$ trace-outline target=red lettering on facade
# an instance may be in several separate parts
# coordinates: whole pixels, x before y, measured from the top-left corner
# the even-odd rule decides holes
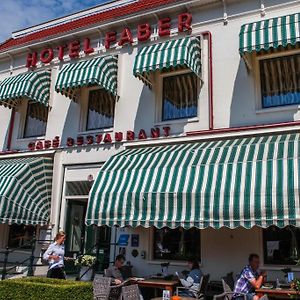
[[[115,135],[115,141],[120,142],[123,140],[123,133],[121,132],[116,132]]]
[[[90,43],[90,39],[88,38],[87,37],[84,41],[84,45],[83,50],[86,55],[90,54],[94,52],[94,48],[91,47]]]
[[[160,136],[160,129],[158,128],[152,128],[151,131],[151,137],[154,138],[159,138]]]
[[[143,139],[147,139],[147,136],[145,130],[141,129],[138,136],[138,139],[143,140]]]
[[[87,136],[86,140],[87,138],[87,144],[90,145],[94,143],[94,137],[90,135],[88,136]]]
[[[84,137],[82,136],[78,136],[77,139],[77,145],[80,146],[84,144]]]
[[[192,29],[191,24],[192,26],[192,15],[188,13],[184,13],[178,16],[178,31],[181,32],[187,31],[191,31]]]
[[[63,61],[65,53],[65,48],[68,46],[64,45],[59,46],[57,47],[58,51],[58,59],[61,61]]]
[[[44,143],[44,148],[47,149],[51,148],[51,141],[49,140],[45,140]]]
[[[52,141],[52,147],[54,148],[58,148],[60,144],[60,140],[59,136],[56,136]]]
[[[131,44],[133,43],[133,37],[130,29],[128,28],[126,28],[122,31],[120,40],[118,44],[119,46],[123,46],[123,45],[128,43]]]
[[[102,142],[102,138],[103,138],[102,134],[98,134],[96,137],[96,143],[99,144]]]
[[[132,131],[127,131],[127,141],[131,141],[135,139],[135,133]]]
[[[147,41],[151,36],[151,26],[148,23],[144,24],[138,25],[138,41]]]
[[[160,19],[158,23],[158,28],[159,26],[158,33],[160,37],[166,36],[169,36],[171,31],[171,19],[169,18],[163,18],[165,19]]]
[[[112,143],[112,139],[110,134],[108,132],[106,135],[105,133],[104,140],[103,138],[104,143]]]
[[[70,147],[74,146],[75,142],[73,138],[69,137],[67,139],[67,146]]]
[[[43,50],[42,50],[40,54],[40,58],[41,62],[45,64],[49,63],[53,60],[54,56],[54,52],[52,48],[48,48]]]
[[[116,32],[108,32],[107,34],[106,32],[105,39],[105,47],[106,49],[110,49],[112,43],[116,42]]]
[[[68,53],[70,58],[77,58],[79,57],[80,49],[80,42],[78,41],[74,41],[70,43],[68,47]]]
[[[38,56],[37,52],[32,52],[34,53],[29,53],[27,57],[26,67],[28,68],[32,67],[36,67],[38,60]]]
[[[170,127],[163,127],[164,135],[165,137],[169,137],[170,135]]]

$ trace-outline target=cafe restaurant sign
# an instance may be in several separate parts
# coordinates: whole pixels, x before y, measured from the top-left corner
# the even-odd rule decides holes
[[[70,137],[66,138],[65,144],[68,148],[78,146],[90,145],[109,144],[113,143],[138,140],[157,139],[163,137],[169,137],[171,128],[166,126],[161,129],[159,128],[152,128],[148,133],[143,129],[136,133],[133,131],[129,130],[125,132],[103,133],[87,135],[78,135],[76,138]],[[28,144],[28,150],[32,151],[36,150],[40,150],[53,148],[57,148],[61,147],[61,141],[59,136],[57,136],[52,140],[48,140],[40,141],[42,140],[33,141]]]
[[[50,63],[56,56],[60,62],[64,60],[65,55],[68,55],[71,59],[75,59],[79,57],[81,50],[86,56],[92,53],[96,50],[91,45],[90,39],[87,36],[83,41],[77,40],[72,41],[68,44],[63,44],[56,47],[48,47],[39,52],[32,52],[28,54],[26,65],[27,68],[35,67],[39,61],[44,64]],[[133,44],[134,38],[132,31],[129,27],[125,27],[122,31],[118,32],[112,31],[105,33],[104,41],[104,45],[107,50],[111,48],[114,44],[123,47],[124,45]],[[188,13],[185,13],[178,15],[177,26],[178,32],[188,32],[192,30],[192,15]],[[144,42],[149,40],[153,34],[153,31],[149,23],[138,24],[136,36],[138,42]],[[171,18],[168,17],[158,20],[158,37],[165,37],[170,36],[171,32],[172,22]]]

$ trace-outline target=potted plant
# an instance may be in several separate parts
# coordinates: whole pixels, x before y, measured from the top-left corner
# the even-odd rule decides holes
[[[80,257],[79,255],[75,261],[75,266],[79,266],[80,268],[80,279],[83,281],[89,281],[92,279],[93,267],[96,262],[96,257],[91,255],[81,255]]]

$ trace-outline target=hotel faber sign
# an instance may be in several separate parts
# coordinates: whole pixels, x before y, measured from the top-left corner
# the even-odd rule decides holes
[[[48,47],[39,52],[32,52],[28,54],[26,66],[29,68],[36,66],[39,61],[44,64],[50,63],[55,57],[62,62],[67,54],[71,59],[75,59],[79,57],[81,50],[86,56],[92,53],[96,50],[91,45],[90,39],[88,37],[81,40],[76,40],[72,41],[67,44],[63,44],[56,47]],[[152,38],[153,33],[152,26],[148,23],[144,23],[138,25],[134,32],[136,32],[136,36],[133,35],[133,28],[126,27],[119,32],[109,31],[104,34],[104,45],[107,50],[115,46],[123,47],[124,45],[133,44],[135,39],[139,42],[145,42]],[[184,13],[177,16],[177,28],[178,32],[192,31],[192,15],[188,13]],[[166,37],[171,35],[172,21],[168,16],[167,18],[159,19],[157,24],[158,34],[159,37]]]

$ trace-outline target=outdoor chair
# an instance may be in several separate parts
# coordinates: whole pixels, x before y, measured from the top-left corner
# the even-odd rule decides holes
[[[94,300],[108,300],[109,298],[110,288],[111,282],[111,278],[103,277],[98,277],[98,276],[94,278],[93,283],[93,290]]]
[[[197,299],[201,299],[202,300],[206,299],[206,295],[205,295],[207,290],[210,276],[209,274],[202,276],[199,285],[199,289],[197,297]],[[183,287],[177,287],[176,290],[176,295],[178,295],[180,291],[180,290],[184,290],[187,288]]]
[[[206,298],[207,291],[209,283],[210,275],[211,274],[205,274],[207,275],[203,275],[201,279],[201,284],[199,288],[199,293],[197,298],[200,299],[205,300]]]
[[[233,298],[234,293],[233,291],[223,278],[222,280],[223,290],[225,292],[221,293],[223,294],[215,295],[213,299],[216,300],[232,300]],[[239,296],[243,296],[244,298],[244,300],[247,300],[247,298],[246,294],[239,294]]]
[[[123,300],[140,300],[140,292],[138,286],[138,285],[134,284],[136,285],[131,285],[122,287],[122,296]]]

